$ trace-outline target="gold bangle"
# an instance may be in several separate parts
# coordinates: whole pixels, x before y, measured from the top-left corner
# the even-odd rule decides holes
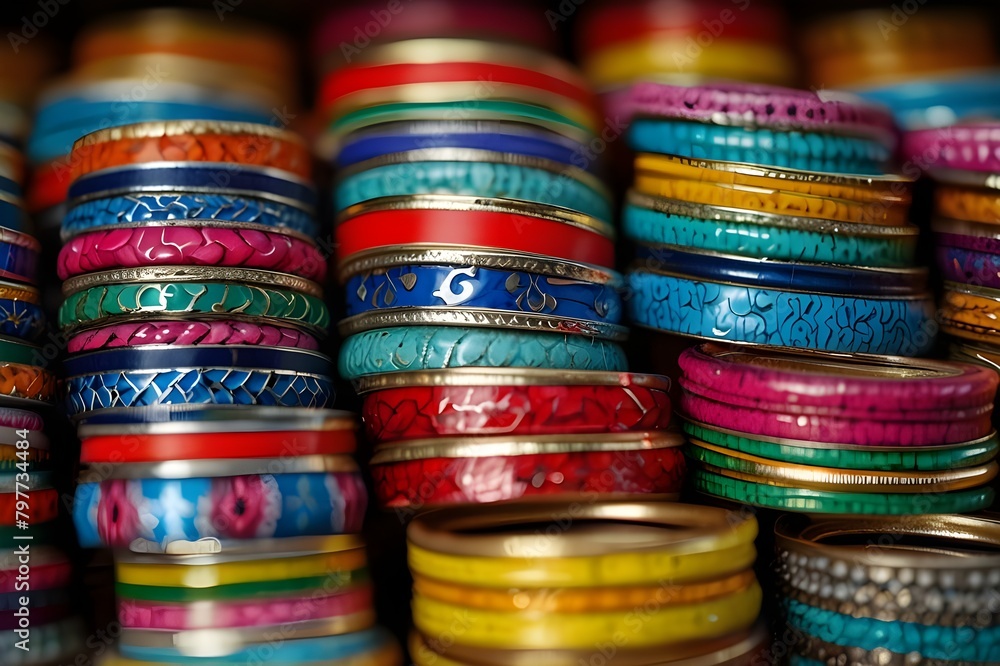
[[[993,290],[950,282],[945,282],[939,317],[943,328],[959,336],[981,341],[996,341],[1000,333],[1000,290]]]
[[[83,136],[74,143],[73,148],[81,147],[116,141],[138,139],[161,138],[186,135],[248,135],[300,145],[305,145],[304,139],[297,133],[270,125],[258,123],[228,121],[182,120],[150,121],[102,129]]]
[[[360,393],[396,388],[460,386],[637,386],[665,391],[669,390],[671,385],[669,378],[659,375],[625,373],[623,382],[623,373],[599,371],[572,371],[537,368],[450,368],[442,370],[432,370],[417,372],[396,372],[361,378],[356,383],[355,388]],[[474,441],[482,441],[478,436]]]
[[[935,209],[937,214],[946,218],[993,225],[1000,224],[1000,193],[994,190],[941,185],[936,188],[934,195]]]
[[[0,298],[5,299],[14,300],[37,305],[40,301],[40,295],[36,288],[22,284],[4,281],[0,281]]]
[[[154,266],[111,270],[81,275],[65,281],[62,286],[63,295],[68,296],[87,289],[110,284],[179,283],[225,282],[246,285],[253,285],[293,291],[319,298],[323,297],[323,289],[319,284],[294,275],[272,271],[227,267],[201,266]]]

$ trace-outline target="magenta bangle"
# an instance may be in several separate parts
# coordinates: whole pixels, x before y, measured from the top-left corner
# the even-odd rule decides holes
[[[750,352],[709,342],[684,351],[678,359],[686,385],[697,384],[721,396],[723,401],[750,407],[758,405],[788,406],[787,412],[804,413],[814,408],[844,416],[884,414],[897,420],[904,413],[925,411],[936,412],[947,409],[969,410],[993,404],[999,380],[994,372],[978,365],[920,359],[894,358],[884,366],[867,359],[837,360],[824,355],[779,353],[755,350]],[[899,370],[912,370],[905,374]]]
[[[255,345],[317,350],[320,344],[314,337],[298,330],[270,325],[240,322],[204,322],[169,321],[165,322],[137,322],[118,324],[84,332],[69,338],[68,353],[149,345]]]
[[[316,245],[300,237],[251,229],[178,226],[145,226],[104,230],[76,236],[64,245],[58,256],[57,272],[62,281],[77,275],[113,269],[168,265],[236,267],[291,273],[313,281],[324,280],[326,272],[326,260]]]
[[[119,601],[119,620],[124,627],[149,629],[178,630],[237,628],[274,626],[298,622],[330,619],[367,611],[372,608],[372,591],[368,585],[327,596],[318,597],[313,596],[284,599],[272,599],[232,602],[216,602],[211,604],[211,612],[206,613],[203,602],[193,604],[152,602],[131,600]]]
[[[958,125],[952,127],[917,130],[905,133],[901,142],[901,154],[903,159],[909,159],[923,168],[942,169],[988,173],[1000,173],[1000,122],[978,122]]]
[[[0,427],[5,427],[18,429],[35,430],[40,431],[44,429],[44,421],[39,415],[29,411],[12,408],[0,408]]]
[[[810,416],[779,412],[767,412],[752,408],[736,407],[685,391],[681,395],[681,410],[692,420],[746,434],[833,444],[845,444],[863,446],[930,446],[952,444],[975,440],[985,436],[991,432],[992,426],[989,415],[965,421],[936,421],[930,422],[853,419],[828,416]]]

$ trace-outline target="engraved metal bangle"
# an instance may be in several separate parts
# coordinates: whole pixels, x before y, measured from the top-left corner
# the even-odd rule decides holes
[[[216,134],[221,135],[250,135],[304,145],[305,142],[301,136],[291,131],[265,124],[245,122],[192,120],[173,120],[171,121],[150,121],[103,129],[87,134],[74,143],[73,148],[129,139],[159,138],[186,135]]]
[[[123,479],[182,479],[255,475],[328,473],[341,472],[351,473],[359,471],[356,463],[350,455],[325,456],[324,455],[263,459],[237,459],[185,461],[181,460],[157,463],[143,463],[103,464],[82,470],[79,476],[79,483],[99,483],[106,480]]]
[[[164,548],[160,543],[144,539],[138,539],[131,543],[128,549],[115,552],[115,564],[147,564],[179,566],[202,566],[220,564],[236,561],[274,559],[340,552],[365,548],[365,541],[360,535],[348,534],[327,536],[304,536],[256,539],[250,541],[232,540],[221,540],[212,536],[192,541],[171,541]]]
[[[189,266],[159,266],[109,270],[96,273],[89,273],[69,279],[63,283],[62,292],[65,297],[87,289],[112,284],[116,285],[150,283],[225,282],[241,285],[254,285],[300,292],[318,298],[323,298],[323,289],[319,284],[287,273],[231,267]]]
[[[939,167],[929,169],[928,174],[934,181],[946,185],[964,186],[989,190],[1000,190],[1000,174],[986,172],[972,171]],[[989,192],[982,192],[986,196],[993,196]]]
[[[190,434],[316,431],[328,432],[350,430],[356,430],[358,426],[356,414],[338,410],[287,407],[281,408],[262,406],[250,406],[253,410],[248,414],[231,409],[223,410],[213,406],[204,406],[198,420],[110,425],[82,425],[76,430],[80,440],[92,437],[139,435],[179,435]]]
[[[98,232],[117,231],[124,229],[149,228],[161,228],[230,229],[238,231],[254,231],[274,235],[287,236],[317,246],[315,238],[289,227],[259,224],[250,222],[227,221],[208,219],[173,219],[171,220],[152,220],[132,221],[125,224],[117,223],[94,225],[67,235],[64,231],[60,232],[61,239],[64,243],[74,237]]]
[[[670,379],[659,375],[575,370],[556,370],[536,368],[449,368],[442,370],[432,370],[417,372],[395,372],[369,376],[356,380],[355,387],[359,393],[396,388],[456,386],[622,386],[639,386],[668,392],[671,384]]]

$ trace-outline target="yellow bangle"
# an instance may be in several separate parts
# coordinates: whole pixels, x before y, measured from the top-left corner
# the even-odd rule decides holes
[[[938,215],[951,219],[995,225],[1000,223],[1000,193],[995,190],[939,185],[935,191],[935,210]]]
[[[625,645],[638,648],[710,639],[746,629],[757,620],[763,595],[760,587],[755,581],[749,588],[730,596],[701,603],[653,609],[634,608],[626,612],[574,614],[559,614],[539,612],[520,612],[516,613],[475,610],[434,600],[418,595],[413,598],[413,618],[415,626],[423,633],[430,636],[453,635],[456,644],[495,649],[582,649],[607,642],[621,643],[621,636],[625,633]]]
[[[603,49],[583,61],[584,72],[596,88],[633,82],[638,79],[649,79],[661,74],[699,74],[714,78],[732,79],[784,85],[790,85],[794,80],[794,63],[785,50],[750,42],[730,40],[718,40],[708,48],[693,48],[688,40],[675,38],[656,38]]]
[[[860,203],[837,198],[794,193],[769,188],[653,177],[637,172],[634,181],[634,189],[644,194],[699,204],[741,209],[755,212],[831,220],[839,222],[894,226],[904,226],[907,221],[907,206],[882,202]]]
[[[239,583],[273,581],[329,575],[337,571],[352,571],[367,565],[364,549],[297,557],[270,559],[244,560],[200,566],[187,565],[171,566],[152,564],[119,563],[116,567],[116,579],[119,583],[150,586],[205,588]]]
[[[633,609],[650,603],[659,607],[694,603],[723,597],[746,589],[753,584],[755,577],[751,569],[717,580],[681,585],[633,587],[520,589],[498,589],[455,585],[414,573],[414,593],[437,601],[474,608],[509,612],[532,611],[551,613],[576,613],[618,611]]]
[[[950,334],[972,340],[994,343],[1000,342],[1000,290],[994,294],[979,290],[972,286],[946,282],[939,317],[943,329]]]

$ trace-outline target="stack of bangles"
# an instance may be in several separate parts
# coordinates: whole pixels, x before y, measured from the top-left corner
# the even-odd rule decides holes
[[[818,666],[826,664],[856,664],[860,666],[903,666],[907,664],[990,664],[1000,662],[1000,623],[995,619],[1000,591],[1000,522],[991,516],[926,515],[901,518],[812,518],[785,516],[776,525],[777,566],[786,619],[782,641],[791,656],[791,666]]]
[[[630,102],[635,115],[630,131],[631,146],[638,152],[633,187],[627,198],[623,220],[624,234],[636,243],[637,258],[625,281],[633,293],[628,314],[639,325],[688,337],[836,352],[913,356],[925,354],[933,344],[933,304],[924,270],[912,267],[917,229],[907,222],[912,182],[901,177],[879,175],[894,146],[892,118],[876,107],[800,91],[735,85],[686,88],[645,83],[634,88]]]
[[[889,515],[972,512],[989,507],[995,495],[988,485],[997,475],[998,440],[990,422],[998,380],[996,374],[978,365],[927,360],[862,358],[811,353],[752,352],[710,343],[685,351],[680,358],[683,413],[696,490],[712,496],[768,508],[820,514]]]
[[[452,507],[423,514],[412,521],[407,532],[409,565],[415,582],[412,606],[415,629],[409,644],[415,666],[496,666],[519,665],[575,666],[597,655],[613,655],[614,663],[630,666],[751,666],[770,642],[764,631],[754,628],[763,596],[754,574],[756,520],[749,514],[738,516],[717,508],[636,500]]]

